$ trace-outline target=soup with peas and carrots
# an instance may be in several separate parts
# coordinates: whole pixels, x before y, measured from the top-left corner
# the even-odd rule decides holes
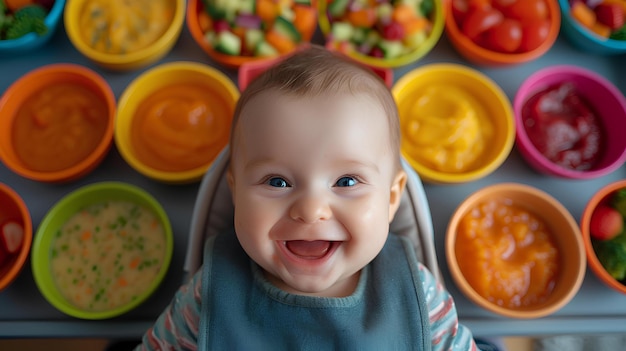
[[[63,296],[72,304],[80,308],[91,311],[101,311],[113,309],[128,304],[140,296],[150,285],[161,269],[166,255],[166,239],[164,227],[155,214],[146,208],[132,202],[120,201],[109,201],[88,206],[72,216],[57,232],[53,241],[51,255],[51,268],[57,287]]]

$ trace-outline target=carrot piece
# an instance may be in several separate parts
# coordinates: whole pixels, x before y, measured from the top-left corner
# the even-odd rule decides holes
[[[273,22],[278,14],[279,9],[277,5],[271,0],[256,0],[256,14],[264,21],[269,22]]]
[[[86,241],[90,239],[92,235],[90,231],[87,230],[82,233],[81,238],[82,241]]]
[[[138,257],[134,257],[129,264],[129,268],[133,269],[137,268],[140,262],[140,259]]]
[[[207,33],[212,27],[212,20],[210,16],[205,11],[201,11],[198,15],[198,23],[200,28],[203,33]]]
[[[599,22],[597,22],[589,29],[595,33],[600,36],[604,38],[608,38],[610,36],[611,32],[611,28]]]
[[[416,18],[416,14],[415,9],[411,6],[407,4],[400,4],[393,9],[392,16],[392,20],[401,24],[403,24]]]
[[[347,17],[348,21],[355,27],[363,27],[368,28],[374,25],[377,19],[376,12],[374,8],[364,8],[354,11],[348,12]]]
[[[429,26],[430,22],[428,19],[421,17],[417,18],[415,18],[409,21],[401,23],[402,26],[406,35],[410,35],[424,30]]]
[[[310,6],[300,5],[295,5],[293,9],[295,16],[293,23],[297,30],[302,36],[304,40],[308,41],[312,36],[316,28],[317,24],[317,15],[316,8]]]
[[[296,48],[296,44],[291,40],[273,29],[265,33],[265,38],[267,42],[275,48],[282,54],[287,53],[292,51]]]
[[[576,19],[580,24],[590,29],[593,28],[596,22],[596,16],[593,10],[588,7],[581,1],[578,1],[573,3],[570,10],[572,17]]]
[[[4,2],[7,8],[12,12],[14,12],[25,6],[30,5],[35,3],[34,0],[4,0]]]
[[[118,286],[123,287],[127,286],[128,284],[127,280],[123,277],[120,277],[117,282]]]

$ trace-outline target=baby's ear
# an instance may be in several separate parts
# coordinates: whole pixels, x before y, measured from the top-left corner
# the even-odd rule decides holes
[[[392,221],[398,209],[401,202],[402,195],[404,191],[406,185],[407,179],[407,175],[404,170],[400,170],[396,175],[390,189],[389,219],[389,223]]]

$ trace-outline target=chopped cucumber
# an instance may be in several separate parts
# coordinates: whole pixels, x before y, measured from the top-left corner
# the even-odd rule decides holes
[[[328,7],[328,11],[329,13],[333,18],[342,17],[345,13],[348,7],[350,0],[336,0],[329,4]]]
[[[256,48],[257,48],[259,43],[263,41],[264,41],[264,33],[262,30],[258,29],[251,29],[247,31],[246,31],[244,36],[244,40],[246,48],[249,52],[255,52]]]
[[[254,14],[256,10],[256,1],[254,0],[239,0],[238,3],[239,1],[238,7],[239,13]]]
[[[385,58],[393,58],[401,56],[404,52],[404,46],[401,41],[381,40],[378,44],[379,48],[383,51]]]
[[[368,32],[372,30],[369,28],[359,27],[355,27],[352,34],[351,41],[356,44],[358,45],[362,44],[366,41],[368,34]]]
[[[268,57],[275,56],[279,55],[279,54],[278,50],[274,48],[271,44],[264,40],[263,40],[258,43],[256,48],[254,52],[255,56],[264,57]]]
[[[406,46],[411,49],[411,48],[414,49],[422,45],[427,38],[426,32],[424,31],[418,31],[408,36],[403,40]]]
[[[301,42],[301,35],[293,24],[293,23],[279,15],[274,22],[274,29],[279,33],[290,39],[295,43]]]
[[[241,45],[242,47],[241,39],[236,35],[229,31],[224,30],[217,34],[215,41],[214,49],[229,55],[234,55],[236,56],[241,54]]]
[[[332,27],[332,31],[331,32],[332,36],[335,41],[348,41],[352,38],[354,31],[354,27],[350,24],[346,22],[335,22]]]

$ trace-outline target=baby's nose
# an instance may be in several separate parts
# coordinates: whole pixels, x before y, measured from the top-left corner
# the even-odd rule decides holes
[[[302,194],[295,200],[290,209],[290,215],[292,219],[307,223],[314,223],[318,221],[326,220],[332,217],[332,212],[329,201],[323,193],[308,192],[303,194]]]

